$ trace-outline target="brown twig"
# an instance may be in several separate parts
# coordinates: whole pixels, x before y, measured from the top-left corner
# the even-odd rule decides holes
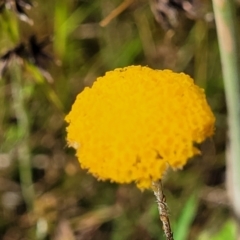
[[[121,4],[110,13],[107,17],[102,20],[99,24],[101,27],[105,27],[107,25],[115,18],[131,5],[134,1],[135,0],[124,0]]]
[[[157,180],[159,181],[153,181],[152,183],[152,187],[157,200],[158,207],[160,218],[161,222],[162,220],[163,228],[164,232],[167,240],[174,240],[172,231],[171,230],[170,222],[169,219],[167,206],[166,199],[163,193],[162,185],[161,180]]]

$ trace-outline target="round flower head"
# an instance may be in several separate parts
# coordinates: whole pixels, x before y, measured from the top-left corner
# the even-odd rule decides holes
[[[87,87],[78,95],[70,113],[66,116],[66,120],[69,124],[67,128],[67,138],[69,145],[76,148],[78,158],[82,168],[86,169],[97,178],[103,180],[109,180],[120,183],[126,183],[135,182],[140,189],[151,188],[151,182],[161,179],[168,166],[174,169],[180,169],[186,164],[187,160],[200,152],[194,145],[202,142],[213,134],[215,118],[206,100],[204,90],[195,85],[193,81],[188,75],[181,73],[175,73],[169,70],[153,70],[147,67],[135,66],[116,69],[97,79],[91,88]]]

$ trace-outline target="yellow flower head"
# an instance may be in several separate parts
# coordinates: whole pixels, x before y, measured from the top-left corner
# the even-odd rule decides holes
[[[182,73],[175,73],[169,70],[153,70],[147,67],[135,66],[116,69],[97,79],[91,88],[87,87],[78,95],[70,113],[66,116],[66,120],[69,124],[67,128],[67,138],[69,145],[76,148],[78,158],[82,168],[86,169],[97,178],[103,180],[109,180],[120,183],[126,183],[135,182],[140,189],[151,188],[151,182],[160,179],[168,167],[175,169],[181,168],[186,164],[187,160],[200,152],[195,146],[195,143],[201,143],[208,137],[213,136],[215,119],[206,99],[204,90],[195,85],[193,81],[189,76]]]

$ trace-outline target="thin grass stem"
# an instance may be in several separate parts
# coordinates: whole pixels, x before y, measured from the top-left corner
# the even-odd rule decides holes
[[[23,197],[27,206],[29,212],[33,211],[34,199],[34,192],[32,178],[31,165],[30,156],[29,139],[30,131],[29,120],[27,115],[27,111],[25,108],[23,91],[22,82],[22,75],[20,67],[16,59],[14,59],[10,69],[11,75],[11,84],[13,104],[15,113],[15,116],[17,120],[18,132],[18,138],[17,153],[18,163],[19,169],[20,181]]]
[[[239,53],[237,32],[236,25],[236,15],[234,11],[236,8],[233,0],[212,0],[217,30],[222,66],[223,76],[228,114],[228,129],[229,127],[228,135],[229,139],[227,157],[227,188],[232,202],[233,210],[238,220],[239,230],[239,239],[240,237],[240,167],[240,94],[240,85],[239,62]]]

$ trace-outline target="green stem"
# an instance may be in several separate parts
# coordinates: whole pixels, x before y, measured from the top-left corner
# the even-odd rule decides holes
[[[227,171],[228,191],[231,197],[234,212],[239,221],[240,218],[240,151],[240,88],[239,59],[237,42],[238,42],[236,26],[236,15],[234,12],[235,7],[233,0],[213,0],[213,5],[217,29],[218,38],[223,71],[223,75],[228,113],[229,139],[229,146],[227,157]]]
[[[32,179],[31,164],[30,158],[29,139],[29,134],[30,128],[26,109],[25,109],[23,89],[21,76],[22,76],[21,68],[20,68],[19,64],[16,59],[14,59],[10,69],[11,75],[11,83],[13,103],[14,108],[18,126],[18,136],[17,155],[19,167],[20,180],[22,192],[25,201],[27,205],[29,211],[33,211],[34,199],[34,192]]]

